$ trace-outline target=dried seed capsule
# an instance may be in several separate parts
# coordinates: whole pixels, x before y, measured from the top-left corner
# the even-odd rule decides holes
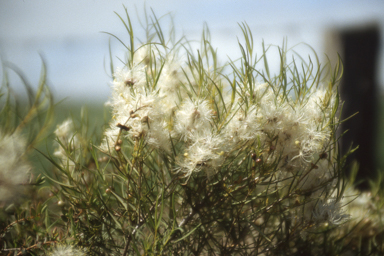
[[[112,190],[109,188],[108,188],[104,191],[108,194],[111,193]]]
[[[318,166],[312,163],[311,164],[311,168],[314,169],[318,169]]]
[[[192,114],[193,119],[195,119],[195,120],[200,118],[200,111],[199,113],[198,109],[195,109],[193,113]]]
[[[199,161],[196,165],[197,166],[206,166],[207,164],[207,163],[203,161]]]
[[[126,79],[124,82],[126,86],[133,86],[135,83],[133,79]]]
[[[65,203],[62,201],[60,200],[56,203],[60,206],[64,206]]]
[[[240,175],[238,179],[235,181],[233,182],[236,184],[240,184],[242,182],[243,178],[241,175]]]
[[[328,154],[325,152],[324,152],[320,154],[319,157],[320,159],[324,159],[328,157]]]
[[[118,145],[116,145],[115,148],[116,151],[120,151],[121,149],[122,148]]]
[[[123,141],[120,139],[117,141],[118,146],[119,145],[121,145]]]
[[[131,128],[124,125],[121,124],[121,123],[117,123],[119,124],[115,125],[121,129],[126,130],[124,131],[129,131],[130,129]]]
[[[252,159],[255,160],[257,159],[257,155],[254,153],[252,153],[251,156]]]

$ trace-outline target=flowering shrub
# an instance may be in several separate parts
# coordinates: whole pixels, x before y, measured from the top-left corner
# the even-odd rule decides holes
[[[2,215],[7,217],[1,227],[2,251],[18,251],[35,255],[44,252],[51,255],[260,255],[353,255],[359,253],[383,253],[381,216],[379,191],[361,194],[348,185],[344,174],[346,155],[341,156],[338,147],[341,104],[337,88],[342,72],[340,64],[333,68],[320,66],[319,62],[288,60],[291,53],[285,45],[276,48],[280,55],[280,72],[274,76],[269,72],[266,49],[259,58],[254,51],[251,31],[245,23],[241,25],[245,44],[239,44],[242,55],[239,60],[220,65],[209,39],[209,33],[204,31],[200,49],[196,51],[184,40],[166,39],[156,18],[147,27],[148,40],[137,47],[128,13],[126,27],[130,38],[129,45],[123,44],[128,49],[127,60],[116,71],[110,63],[113,74],[112,95],[107,105],[112,109],[112,119],[100,139],[89,135],[85,124],[69,119],[56,127],[53,153],[40,151],[54,166],[44,172],[44,177],[28,183],[34,187],[35,198],[30,198],[11,212],[9,198],[20,196],[18,186],[27,184],[25,177],[29,170],[27,162],[21,159],[24,155],[25,143],[18,133],[1,131],[0,152],[2,187]],[[30,227],[18,229],[20,222],[28,222]],[[5,108],[12,107],[7,102]]]

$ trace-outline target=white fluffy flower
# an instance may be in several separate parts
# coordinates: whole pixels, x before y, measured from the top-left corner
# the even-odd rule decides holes
[[[376,215],[374,213],[382,212],[382,210],[378,211],[375,205],[374,201],[370,192],[361,192],[352,188],[348,188],[344,193],[342,200],[343,204],[346,204],[347,211],[351,216],[351,222],[355,224],[368,216],[371,216],[371,221],[375,223],[379,221],[372,216]]]
[[[140,66],[136,66],[131,69],[126,67],[121,69],[117,69],[115,74],[115,78],[112,85],[112,98],[111,105],[113,106],[114,110],[124,108],[126,104],[131,102],[133,96],[145,92],[146,84],[146,79],[145,68]]]
[[[314,221],[320,223],[326,221],[332,224],[337,225],[341,224],[349,220],[350,216],[349,214],[346,214],[339,202],[335,201],[337,200],[332,199],[327,202],[325,202],[321,200],[317,203],[316,207],[313,212],[313,217]]]
[[[105,131],[105,136],[101,147],[105,152],[113,149],[120,133],[120,128],[116,127],[123,125],[126,129],[120,136],[124,137],[128,136],[133,139],[143,138],[148,145],[155,148],[160,148],[169,153],[170,147],[168,125],[167,121],[170,113],[164,110],[163,106],[165,96],[160,96],[157,88],[148,88],[146,82],[145,68],[136,66],[131,69],[121,70],[116,74],[116,78],[114,82],[112,98],[110,102],[113,109],[113,119],[110,124],[110,128]]]
[[[54,247],[54,249],[48,254],[51,256],[83,256],[87,255],[86,252],[86,250],[80,248],[76,248],[70,245],[59,244]]]
[[[80,139],[78,135],[75,130],[73,122],[71,119],[68,119],[62,123],[63,124],[58,125],[55,131],[55,134],[62,145],[60,145],[57,141],[56,145],[56,149],[54,155],[60,159],[63,167],[65,168],[69,168],[69,170],[74,170],[75,164],[73,160],[79,156],[80,152]]]
[[[6,201],[11,199],[16,196],[21,195],[23,190],[21,184],[27,182],[28,178],[28,173],[31,168],[25,159],[26,143],[22,136],[18,134],[4,135],[0,130],[0,197],[0,201]]]
[[[262,127],[260,121],[262,119],[262,115],[258,112],[258,108],[254,107],[249,111],[246,116],[243,110],[238,110],[227,125],[225,129],[225,133],[230,139],[235,141],[242,140],[250,140],[255,139],[264,135],[261,131]]]
[[[179,135],[182,139],[186,140],[197,134],[201,134],[203,135],[206,131],[211,130],[211,124],[213,116],[213,112],[209,106],[208,102],[206,100],[202,100],[192,101],[191,99],[187,99],[175,114],[175,121],[174,130],[175,136]]]
[[[188,177],[194,172],[198,172],[202,170],[206,170],[208,175],[214,173],[217,167],[219,167],[222,162],[223,158],[221,153],[223,145],[223,140],[219,136],[215,136],[211,134],[207,134],[203,136],[199,135],[192,137],[192,144],[184,150],[184,154],[182,160],[178,161],[178,170],[183,173]]]

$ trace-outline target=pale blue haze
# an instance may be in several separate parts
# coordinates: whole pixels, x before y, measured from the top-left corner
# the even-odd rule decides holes
[[[135,5],[141,15],[144,9],[142,1],[84,0],[0,0],[0,54],[2,58],[19,66],[33,83],[37,82],[41,62],[38,53],[43,55],[47,63],[49,80],[57,99],[68,97],[75,100],[91,101],[95,99],[104,101],[108,99],[110,79],[104,69],[104,60],[108,66],[108,36],[99,31],[107,31],[117,35],[123,39],[127,39],[124,28],[113,11],[123,14],[122,3],[127,7],[132,17],[136,31],[140,28],[137,20]],[[237,38],[242,34],[236,23],[246,21],[252,29],[256,45],[260,45],[263,38],[267,44],[281,44],[284,37],[288,38],[289,45],[305,42],[313,46],[320,55],[325,51],[324,36],[329,30],[373,23],[378,23],[383,33],[384,25],[384,1],[360,1],[354,0],[328,1],[293,1],[281,0],[259,1],[212,0],[174,1],[146,1],[147,11],[151,6],[158,17],[169,12],[174,16],[176,28],[179,34],[184,33],[191,39],[198,39],[205,21],[211,29],[213,43],[219,50],[220,59],[225,60],[229,55],[232,59],[239,54],[237,47]],[[122,46],[115,42],[112,47],[115,55],[123,56]],[[380,70],[384,70],[383,52],[380,54]],[[384,72],[380,72],[380,84],[384,85]]]

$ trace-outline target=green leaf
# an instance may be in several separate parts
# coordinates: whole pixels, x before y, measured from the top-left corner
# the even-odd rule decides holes
[[[199,228],[202,224],[201,223],[199,224],[189,232],[183,236],[183,237],[172,242],[173,243],[178,243],[178,242],[183,240],[192,234],[195,230]]]
[[[124,207],[127,212],[128,210],[128,206],[126,200],[117,194],[113,191],[110,192],[118,199],[118,200]]]

